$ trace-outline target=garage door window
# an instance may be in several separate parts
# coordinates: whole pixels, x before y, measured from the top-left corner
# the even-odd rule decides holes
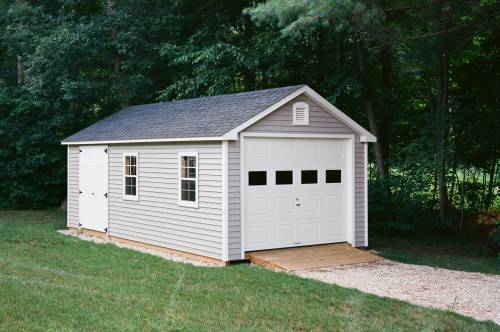
[[[275,175],[276,179],[276,185],[288,185],[293,184],[293,171],[289,170],[291,171],[286,170],[288,171],[276,171]]]
[[[301,173],[301,183],[304,184],[316,184],[317,182],[317,170],[302,170]]]
[[[248,176],[249,186],[259,186],[266,185],[267,183],[267,172],[265,171],[249,171]]]
[[[198,155],[196,152],[189,152],[185,153],[179,153],[179,205],[184,206],[193,207],[198,208]]]
[[[326,183],[341,183],[341,170],[326,170],[325,179],[326,177]]]
[[[124,184],[123,198],[127,200],[138,200],[138,171],[137,173],[138,165],[138,157],[137,153],[125,153],[123,160],[123,186]]]

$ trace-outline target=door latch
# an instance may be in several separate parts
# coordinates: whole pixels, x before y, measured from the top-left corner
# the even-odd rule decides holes
[[[108,198],[108,193],[106,193],[104,194],[105,198]]]
[[[299,202],[298,198],[296,198],[296,206],[300,206],[301,204]]]

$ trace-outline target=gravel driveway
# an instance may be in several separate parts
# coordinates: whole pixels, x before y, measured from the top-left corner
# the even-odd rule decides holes
[[[460,314],[472,317],[478,320],[491,320],[500,325],[500,276],[450,270],[425,266],[406,264],[385,260],[380,262],[355,265],[347,265],[316,269],[300,270],[292,273],[300,276],[359,290],[368,293],[402,300],[419,305],[452,310]]]

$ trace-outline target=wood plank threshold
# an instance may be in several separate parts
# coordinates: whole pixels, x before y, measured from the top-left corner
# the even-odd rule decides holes
[[[384,259],[367,251],[352,247],[346,243],[338,243],[336,244],[330,244],[300,247],[267,250],[247,252],[246,257],[253,264],[277,270],[288,271],[292,271],[304,269],[323,268],[331,266],[366,263],[371,263]]]

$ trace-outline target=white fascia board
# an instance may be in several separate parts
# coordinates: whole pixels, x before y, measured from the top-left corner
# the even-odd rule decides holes
[[[306,91],[307,86],[304,86],[280,100],[265,110],[233,129],[222,136],[225,139],[234,140],[238,139],[238,133],[245,129],[256,122],[268,115],[277,109],[293,99]]]
[[[376,142],[377,138],[345,114],[308,86],[304,86],[279,101],[260,113],[223,135],[223,139],[232,140],[238,140],[238,133],[260,120],[288,102],[300,95],[305,94],[320,106],[360,136],[360,141],[365,142]]]
[[[218,136],[220,137],[203,137],[181,138],[147,139],[120,140],[115,140],[93,141],[67,142],[61,142],[62,145],[85,145],[106,144],[116,144],[139,143],[143,143],[166,142],[182,142],[205,141],[221,141],[229,139]]]
[[[305,94],[309,96],[310,98],[332,114],[335,117],[360,136],[360,140],[364,142],[376,142],[377,138],[373,135],[367,130],[357,123],[344,113],[312,89],[306,86]]]

